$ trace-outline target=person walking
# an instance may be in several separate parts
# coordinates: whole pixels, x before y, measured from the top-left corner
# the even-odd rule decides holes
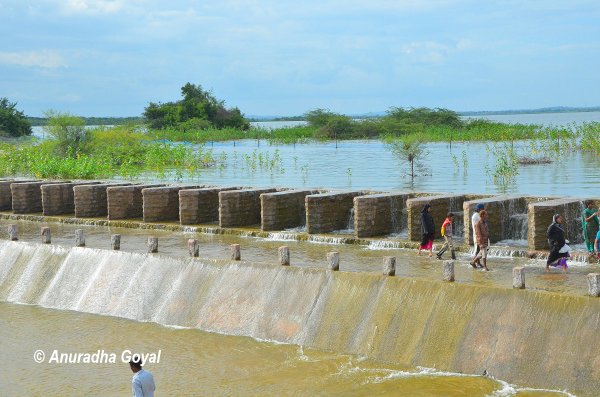
[[[451,258],[456,259],[455,251],[453,243],[453,228],[454,214],[449,212],[441,227],[441,234],[445,240],[444,244],[440,250],[436,253],[437,259],[441,260],[443,255],[449,248],[451,251]]]
[[[564,273],[567,268],[567,258],[571,257],[569,253],[570,249],[567,244],[568,242],[565,238],[564,228],[562,228],[563,218],[560,214],[555,214],[553,217],[553,221],[547,231],[547,235],[550,251],[546,265],[546,271],[550,271],[550,266],[557,267],[562,267]]]
[[[471,222],[473,233],[473,241],[474,243],[473,256],[471,264],[475,263],[480,266],[481,266],[479,259],[477,259],[480,249],[477,243],[476,236],[476,232],[475,228],[480,219],[480,211],[484,210],[484,204],[478,203],[475,208],[475,212],[473,214],[471,218]]]
[[[474,264],[479,262],[479,259],[481,259],[483,269],[487,271],[489,270],[487,266],[487,254],[489,243],[489,232],[487,222],[487,211],[482,209],[479,213],[480,219],[475,226],[475,233],[476,243],[479,249],[479,252],[471,263],[474,268],[478,267]]]
[[[595,237],[599,230],[599,218],[598,220],[599,210],[594,211],[594,202],[590,200],[586,202],[586,207],[582,213],[582,225],[584,238],[588,254],[593,255],[595,250],[594,251],[594,247]]]
[[[423,236],[421,244],[418,251],[419,256],[422,250],[429,250],[429,256],[432,257],[433,255],[433,241],[435,237],[435,227],[433,218],[431,214],[431,204],[426,204],[421,212],[421,218],[422,236]]]
[[[154,397],[155,385],[153,377],[151,373],[147,371],[142,369],[141,361],[142,360],[136,357],[129,362],[130,368],[134,374],[132,378],[132,385],[133,397]]]

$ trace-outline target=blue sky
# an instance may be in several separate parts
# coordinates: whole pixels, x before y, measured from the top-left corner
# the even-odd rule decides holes
[[[148,103],[179,100],[181,87],[188,81],[213,90],[215,96],[251,115],[295,115],[319,107],[349,114],[383,111],[392,106],[446,107],[455,110],[487,110],[534,108],[550,106],[600,106],[600,3],[596,0],[497,1],[439,0],[323,0],[319,1],[251,0],[239,1],[89,0],[0,0],[0,95],[15,101],[26,114],[39,117],[49,108],[85,116],[139,116]]]

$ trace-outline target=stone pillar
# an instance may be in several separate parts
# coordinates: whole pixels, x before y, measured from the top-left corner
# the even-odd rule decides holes
[[[115,183],[111,184],[98,184],[78,185],[73,187],[75,210],[75,218],[96,217],[106,217],[108,213],[107,190],[109,187],[118,186],[125,186],[132,185],[129,183]]]
[[[409,193],[384,193],[361,196],[354,197],[354,227],[356,237],[360,238],[378,236],[394,233],[398,233],[407,227],[406,200],[414,196]]]
[[[586,199],[562,198],[538,202],[533,202],[528,205],[528,246],[530,250],[548,250],[547,230],[552,221],[554,214],[560,213],[563,217],[563,228],[565,231],[565,237],[569,240],[571,245],[583,242],[583,236],[581,216]]]
[[[241,260],[241,248],[240,244],[232,244],[230,247],[231,255],[231,259],[234,260],[238,261]]]
[[[290,252],[289,247],[285,246],[283,246],[278,248],[278,252],[279,260],[280,265],[289,266],[290,264]]]
[[[520,289],[525,289],[525,274],[524,267],[514,267],[513,270],[513,288]]]
[[[422,210],[426,204],[431,204],[431,214],[434,220],[436,234],[436,238],[440,238],[440,232],[441,226],[449,211],[455,214],[454,229],[453,229],[455,238],[460,238],[463,233],[463,202],[469,200],[479,197],[470,195],[437,195],[435,196],[428,196],[408,199],[406,202],[408,214],[408,239],[412,241],[421,241],[422,237],[421,220],[421,214]]]
[[[51,244],[51,231],[49,227],[42,227],[41,230],[41,239],[43,244]]]
[[[224,191],[219,192],[219,223],[220,227],[230,227],[258,225],[261,221],[261,207],[260,194],[275,192],[277,189],[270,188],[268,189],[247,189]]]
[[[327,252],[327,257],[328,267],[330,270],[337,271],[339,270],[339,265],[340,261],[339,254],[338,252],[329,252],[328,254]]]
[[[191,257],[199,257],[199,240],[195,239],[188,239],[188,243],[187,244],[188,248],[188,252]]]
[[[444,261],[443,268],[443,280],[449,282],[453,282],[455,281],[454,270],[454,262],[452,261]]]
[[[29,182],[15,182],[11,184],[12,204],[13,212],[17,214],[42,213],[43,209],[41,185],[55,184],[49,181],[31,181]]]
[[[600,295],[600,273],[591,273],[587,275],[587,276],[589,295],[595,297],[599,297]]]
[[[7,228],[10,242],[11,241],[17,241],[18,239],[18,233],[17,226],[13,224],[9,224]]]
[[[83,229],[79,229],[75,230],[75,246],[78,247],[84,247],[85,245],[85,234]]]
[[[524,236],[511,236],[514,228],[515,232],[520,222],[525,229],[527,228],[527,208],[528,204],[532,199],[528,197],[519,195],[503,195],[467,201],[463,203],[464,220],[463,224],[464,232],[464,242],[469,245],[473,245],[474,241],[473,230],[471,222],[471,217],[475,211],[476,204],[483,204],[488,214],[488,227],[490,234],[490,240],[492,243],[510,238],[514,239],[527,238],[524,230]],[[460,228],[460,225],[455,226]]]
[[[353,201],[354,197],[365,195],[364,191],[351,191],[349,192],[331,192],[318,194],[308,195],[305,198],[307,232],[311,234],[322,233],[328,233],[337,230],[350,229],[354,229],[354,223],[351,218],[353,213]]]
[[[143,222],[179,221],[179,191],[185,189],[191,189],[199,187],[197,186],[167,186],[163,187],[147,188],[142,190],[143,200]]]
[[[264,193],[260,195],[261,207],[261,230],[268,231],[282,230],[299,226],[304,225],[306,219],[305,202],[305,197],[318,191],[310,190],[291,190],[271,193]]]
[[[383,258],[383,274],[387,276],[394,276],[395,274],[396,258],[391,256],[387,256]]]
[[[121,236],[120,234],[113,234],[115,235],[111,235],[111,246],[112,250],[120,250]]]
[[[179,217],[181,225],[193,225],[218,222],[219,218],[219,192],[240,189],[236,187],[208,187],[210,188],[189,189],[179,190]]]
[[[142,190],[146,188],[151,188],[164,186],[164,184],[142,184],[140,185],[118,186],[112,186],[107,189],[107,197],[108,219],[111,220],[143,218],[143,199]]]
[[[80,185],[88,185],[97,184],[100,182],[75,182],[71,183],[57,183],[41,185],[43,213],[46,216],[50,216],[66,214],[73,214],[75,210],[74,199],[74,194],[73,187]]]
[[[157,253],[158,251],[158,238],[156,237],[148,237],[147,244],[147,252],[150,253]]]

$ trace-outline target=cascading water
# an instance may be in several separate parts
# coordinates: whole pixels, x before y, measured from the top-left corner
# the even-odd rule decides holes
[[[517,383],[571,390],[592,396],[600,388],[600,369],[593,365],[597,360],[596,346],[600,343],[599,326],[600,300],[545,292],[514,290],[363,273],[333,272],[319,269],[175,258],[87,248],[65,248],[16,242],[0,242],[0,300],[66,310],[86,312],[199,329],[211,332],[245,336],[364,356],[379,360],[409,365],[418,365],[465,373],[487,373]]]

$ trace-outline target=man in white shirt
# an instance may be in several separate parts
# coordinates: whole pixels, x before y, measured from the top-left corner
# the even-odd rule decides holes
[[[481,220],[479,212],[484,209],[484,205],[480,203],[476,205],[475,210],[471,218],[471,225],[473,230],[474,252],[473,258],[471,264],[474,268],[477,265],[481,266],[477,257],[480,251],[480,247],[477,245],[476,238],[475,225]]]
[[[135,373],[132,378],[132,385],[133,397],[154,397],[155,386],[153,377],[151,373],[142,369],[141,360],[139,359],[133,359],[129,362],[131,370]]]

